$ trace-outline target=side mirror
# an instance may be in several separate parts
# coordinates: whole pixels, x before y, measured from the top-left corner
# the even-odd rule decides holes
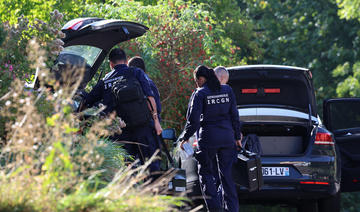
[[[175,141],[176,139],[175,129],[171,128],[166,128],[168,129],[164,129],[162,132],[162,135],[163,139],[171,140]]]

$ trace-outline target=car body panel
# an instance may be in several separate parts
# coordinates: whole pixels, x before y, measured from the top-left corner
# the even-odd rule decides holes
[[[333,132],[341,157],[341,166],[342,170],[341,189],[343,192],[350,191],[360,191],[360,98],[340,98],[338,99],[331,99],[324,101],[323,108],[324,106],[324,124],[329,130]]]
[[[80,45],[85,45],[94,46],[106,51],[110,50],[112,47],[121,42],[135,38],[143,35],[148,29],[146,26],[133,22],[126,21],[113,19],[107,20],[96,18],[83,18],[85,19],[74,20],[66,24],[61,30],[67,35],[63,40],[65,44],[63,46]],[[80,23],[82,21],[87,24],[84,24],[78,28],[71,27],[70,25],[74,22]]]
[[[264,106],[265,107],[243,108],[239,108],[238,110],[241,121],[252,122],[272,121],[277,122],[299,122],[303,123],[304,121],[309,119],[309,114],[302,112],[288,109],[278,108],[272,108]],[[320,122],[318,118],[314,116],[311,116],[311,120],[315,123],[316,123]]]
[[[259,105],[268,106],[274,108],[278,107],[298,110],[303,112],[310,113],[316,117],[317,115],[317,111],[315,101],[314,91],[309,70],[301,68],[288,66],[262,65],[252,65],[250,66],[239,66],[227,68],[229,72],[229,80],[228,84],[233,88],[236,98],[238,106],[242,108],[259,107]]]

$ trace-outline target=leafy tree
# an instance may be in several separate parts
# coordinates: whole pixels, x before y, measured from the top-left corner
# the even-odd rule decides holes
[[[337,67],[333,72],[333,76],[342,79],[342,81],[338,83],[336,90],[337,95],[340,97],[360,97],[360,59],[357,57],[355,62],[350,60],[342,64],[337,66]],[[340,17],[346,19],[346,20],[357,19],[359,25],[360,21],[360,1],[356,0],[349,1],[347,0],[337,0],[338,5],[340,9],[338,12]],[[356,31],[357,37],[351,42],[359,44],[359,40],[360,30]],[[356,52],[353,53],[356,54]]]
[[[18,23],[18,17],[23,16],[27,19],[32,23],[37,19],[45,21],[50,21],[50,12],[56,9],[65,15],[66,19],[69,20],[76,18],[82,15],[84,8],[86,4],[97,3],[104,2],[99,0],[4,0],[0,2],[0,22],[9,22],[10,24],[14,24]]]
[[[214,28],[222,32],[223,39],[218,43],[223,43],[224,41],[229,42],[234,46],[231,50],[231,54],[230,55],[225,52],[221,52],[224,54],[223,57],[233,57],[239,60],[243,59],[247,62],[255,61],[261,59],[263,55],[263,50],[259,44],[256,39],[257,36],[254,30],[254,26],[250,20],[246,16],[245,12],[238,5],[237,0],[224,0],[220,1],[216,0],[195,0],[195,2],[202,4],[209,12],[210,20],[211,18],[215,24]],[[204,17],[208,19],[209,17]]]
[[[339,18],[337,13],[338,8],[334,1],[330,0],[324,0],[314,1],[310,0],[298,1],[292,1],[288,0],[280,1],[273,0],[265,1],[258,0],[254,1],[250,0],[243,0],[238,3],[247,13],[252,20],[257,25],[256,30],[259,35],[257,40],[265,50],[264,57],[256,62],[258,63],[288,65],[299,66],[312,69],[318,102],[321,103],[324,98],[336,97],[336,88],[338,83],[343,81],[346,76],[340,77],[333,77],[332,71],[340,64],[347,62],[354,64],[359,58],[359,36],[360,24],[356,21],[346,21]]]
[[[339,14],[341,18],[352,19],[358,19],[360,22],[360,10],[359,12],[360,6],[360,1],[358,0],[338,0],[336,1],[340,9],[339,12]]]
[[[16,25],[2,24],[0,23],[2,34],[0,40],[4,40],[0,44],[0,70],[5,73],[0,78],[5,82],[0,85],[0,95],[4,94],[9,86],[8,86],[14,78],[19,78],[22,80],[29,80],[35,71],[35,67],[32,66],[27,51],[27,46],[31,39],[36,38],[43,47],[47,49],[47,55],[49,59],[55,59],[58,54],[62,49],[60,46],[63,42],[59,39],[63,35],[60,31],[61,23],[63,16],[57,11],[55,11],[49,15],[51,20],[47,23],[39,20],[31,26],[28,19],[21,17],[18,19],[20,23]]]

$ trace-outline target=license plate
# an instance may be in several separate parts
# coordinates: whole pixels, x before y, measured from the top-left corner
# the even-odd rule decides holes
[[[263,176],[288,176],[290,175],[289,171],[289,167],[262,167],[262,172]]]

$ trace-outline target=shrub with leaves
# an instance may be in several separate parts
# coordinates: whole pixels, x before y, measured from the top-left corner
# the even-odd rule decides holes
[[[9,83],[16,78],[23,80],[32,81],[34,76],[36,67],[33,66],[29,61],[28,57],[35,56],[33,55],[29,55],[26,48],[30,40],[34,39],[36,36],[36,40],[39,44],[46,52],[44,61],[49,68],[57,56],[62,49],[63,42],[60,40],[65,35],[60,31],[63,20],[63,15],[56,10],[50,14],[50,21],[47,23],[37,19],[31,25],[28,19],[24,18],[24,16],[19,16],[17,25],[11,25],[6,22],[4,23],[0,23],[1,32],[0,39],[4,42],[0,42],[0,70],[5,73],[2,74],[0,80],[2,80],[0,87],[0,95],[4,95],[7,91],[9,87]]]
[[[0,96],[2,96],[9,91],[10,85],[15,79],[20,79],[25,85],[25,81],[30,82],[34,80],[35,71],[37,67],[30,62],[32,60],[41,60],[43,63],[36,62],[42,66],[50,67],[58,54],[62,49],[63,42],[59,39],[63,37],[63,34],[60,30],[63,15],[56,10],[50,14],[51,20],[48,24],[40,20],[35,20],[35,22],[30,25],[28,20],[22,16],[18,18],[18,25],[10,25],[7,23],[0,23]],[[44,52],[39,59],[35,57],[39,54],[30,54],[27,50],[27,46],[30,40],[34,39],[35,37]],[[1,118],[0,125],[0,134],[3,139],[6,137],[6,133],[4,125],[8,120],[4,118]],[[0,101],[0,106],[4,104],[4,102]]]

